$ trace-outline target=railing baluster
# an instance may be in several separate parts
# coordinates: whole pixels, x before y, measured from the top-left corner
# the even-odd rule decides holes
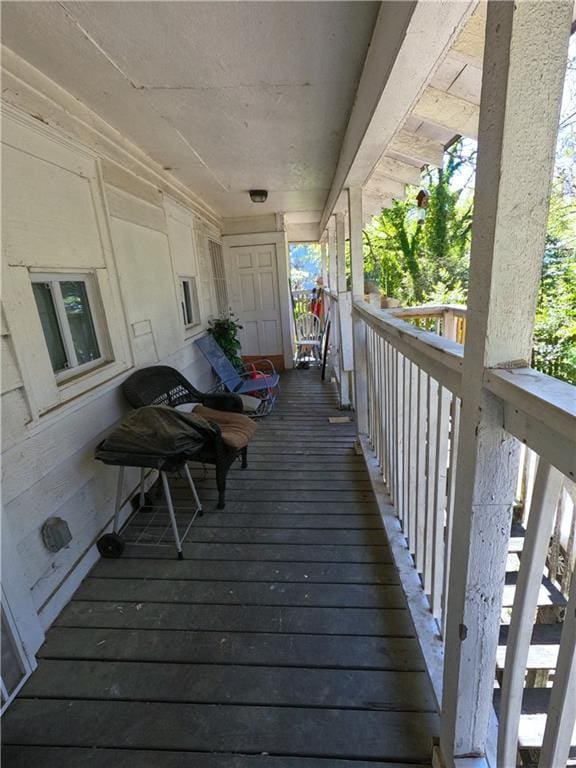
[[[436,505],[436,498],[434,488],[438,462],[437,451],[437,437],[439,412],[438,393],[438,383],[433,379],[427,376],[426,408],[427,420],[427,434],[425,456],[426,477],[425,492],[424,560],[423,567],[423,583],[425,592],[430,595],[432,591],[432,577],[434,548],[434,524]]]
[[[419,368],[416,368],[417,383],[416,426],[416,478],[415,496],[416,526],[415,556],[418,573],[423,574],[424,566],[425,531],[426,501],[426,452],[427,430],[427,415],[428,375]]]
[[[374,345],[374,331],[368,326],[367,333],[367,355],[369,362],[368,386],[370,442],[375,453],[378,454],[378,450],[376,432],[376,423],[377,401],[375,389],[375,368]]]
[[[418,398],[418,368],[414,363],[410,362],[409,367],[409,412],[408,416],[409,430],[408,453],[409,462],[408,465],[408,480],[409,502],[408,516],[409,520],[409,531],[408,542],[410,554],[414,555],[416,550],[416,523],[417,511],[416,506],[417,468],[416,462],[417,460],[418,410],[417,406]]]
[[[377,427],[378,431],[379,461],[383,480],[385,477],[385,467],[384,444],[383,438],[384,422],[383,392],[382,387],[382,349],[383,341],[381,336],[376,335],[377,363],[378,400],[378,422]]]
[[[393,380],[392,384],[393,402],[393,474],[394,502],[399,511],[401,504],[399,489],[399,459],[401,456],[401,445],[398,427],[398,414],[400,406],[399,402],[398,381],[399,351],[395,348],[392,349],[393,363]]]
[[[383,475],[387,490],[389,493],[389,457],[387,448],[388,434],[388,420],[389,416],[388,409],[389,404],[388,399],[386,365],[386,352],[387,344],[384,339],[381,339],[381,365],[382,395],[383,424],[382,435],[383,452],[384,456]]]
[[[407,541],[411,535],[410,526],[410,422],[411,400],[410,395],[411,373],[411,361],[406,357],[404,357],[403,404],[404,454],[404,521],[403,531]]]
[[[499,765],[503,768],[515,768],[519,728],[525,672],[539,593],[549,540],[562,481],[560,473],[553,469],[541,458],[536,471],[530,516],[522,553],[508,637],[501,698],[498,752]]]
[[[445,548],[444,541],[446,522],[447,498],[447,482],[451,396],[448,390],[438,384],[436,393],[437,403],[436,445],[433,492],[434,498],[432,573],[431,604],[432,613],[437,620],[442,616],[442,596],[444,572],[446,565],[445,560],[448,552]]]
[[[389,494],[389,463],[388,442],[389,420],[389,405],[387,379],[387,343],[381,338],[381,368],[380,370],[382,382],[382,394],[383,426],[382,439],[384,458],[383,469],[384,481]]]
[[[539,763],[539,768],[549,768],[549,766],[563,766],[567,764],[576,717],[576,578],[572,580],[561,638],[557,663],[551,695]]]
[[[396,416],[397,428],[397,437],[398,443],[397,450],[398,454],[397,461],[397,495],[399,511],[399,518],[404,528],[404,523],[406,507],[405,506],[405,477],[404,470],[405,466],[404,457],[404,415],[405,411],[404,394],[404,375],[405,357],[399,352],[397,352],[397,412]]]
[[[392,503],[396,503],[394,480],[395,445],[394,438],[394,423],[395,419],[394,406],[394,375],[393,371],[394,357],[392,344],[387,344],[387,367],[388,389],[389,414],[388,435],[389,467],[389,478],[388,491],[391,497]]]
[[[450,430],[448,476],[447,503],[444,550],[447,554],[445,561],[442,600],[442,634],[445,634],[448,597],[448,588],[450,572],[450,559],[452,531],[452,524],[454,513],[455,480],[457,467],[458,439],[459,432],[461,399],[454,395],[451,400],[450,411]]]
[[[391,344],[385,343],[385,366],[387,423],[386,434],[387,468],[387,489],[391,499],[393,502],[392,463],[392,422],[393,418],[392,403],[391,371],[390,356]]]

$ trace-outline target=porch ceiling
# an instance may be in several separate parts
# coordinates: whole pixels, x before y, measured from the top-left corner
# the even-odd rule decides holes
[[[13,2],[2,5],[2,38],[5,45],[54,80],[134,142],[225,217],[247,216],[278,211],[318,211],[324,207],[380,3],[374,2],[278,2],[256,3],[205,2],[41,2]],[[245,192],[254,187],[270,189],[268,202],[256,207]]]

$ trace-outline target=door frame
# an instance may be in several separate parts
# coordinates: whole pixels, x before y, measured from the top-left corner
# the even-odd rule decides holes
[[[286,232],[268,232],[262,233],[235,235],[223,235],[222,241],[224,261],[228,285],[231,285],[230,276],[234,266],[232,248],[239,247],[269,245],[275,245],[276,251],[277,273],[282,340],[282,346],[285,368],[293,368],[293,344],[291,322],[292,313],[289,280],[289,253],[287,236]]]

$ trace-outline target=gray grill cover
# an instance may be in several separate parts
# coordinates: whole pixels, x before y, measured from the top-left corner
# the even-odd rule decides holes
[[[145,406],[132,412],[112,434],[96,448],[96,458],[108,463],[142,466],[156,466],[154,459],[184,457],[198,452],[208,440],[217,434],[218,428],[213,426],[205,419],[192,413],[179,411],[167,406]]]

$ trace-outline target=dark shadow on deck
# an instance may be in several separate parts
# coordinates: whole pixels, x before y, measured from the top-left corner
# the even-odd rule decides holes
[[[94,568],[46,636],[38,668],[3,719],[3,767],[12,768],[384,768],[429,765],[431,740],[438,727],[432,693],[362,459],[354,453],[354,424],[329,424],[328,416],[341,416],[332,384],[322,384],[317,370],[284,373],[279,407],[261,426],[249,453],[249,469],[231,469],[226,510],[215,512],[216,490],[212,472],[194,471],[207,514],[195,523],[187,539],[184,562],[176,561],[173,550],[129,546],[121,560],[101,560]],[[176,482],[175,495],[185,505],[185,488]]]

